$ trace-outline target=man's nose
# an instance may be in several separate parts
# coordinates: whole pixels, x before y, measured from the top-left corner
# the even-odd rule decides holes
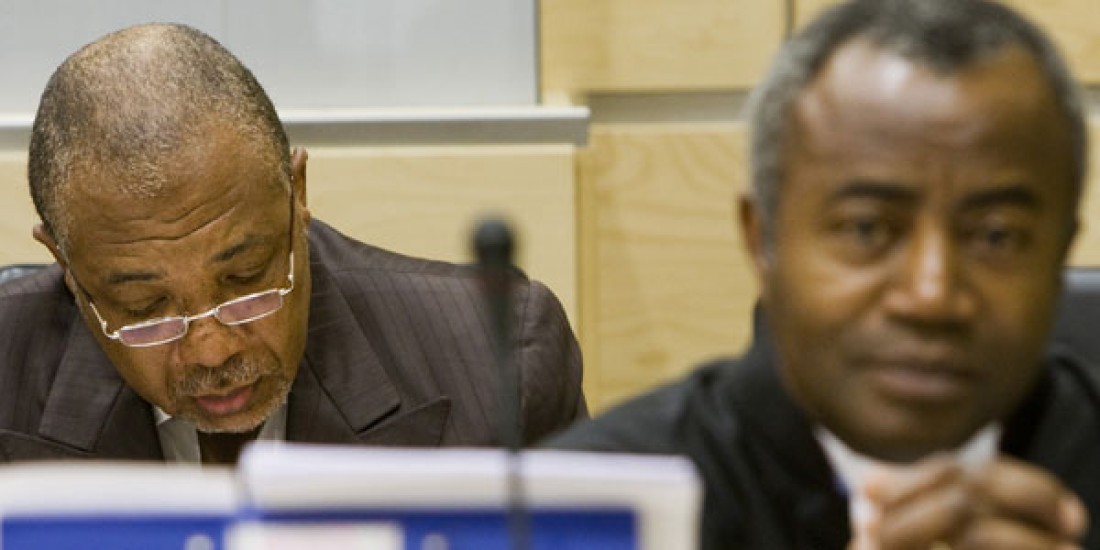
[[[964,262],[948,228],[940,227],[933,223],[925,223],[923,227],[919,226],[911,237],[908,247],[900,258],[885,300],[888,310],[893,314],[916,321],[932,323],[947,323],[963,321],[975,314],[976,298],[966,276]]]
[[[244,345],[240,331],[237,327],[226,326],[212,316],[191,321],[187,333],[180,339],[178,350],[181,363],[210,367],[220,367],[231,357],[241,351]]]

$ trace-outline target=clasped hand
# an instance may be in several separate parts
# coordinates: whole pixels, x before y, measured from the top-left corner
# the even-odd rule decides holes
[[[875,513],[863,532],[851,545],[850,549],[901,550],[927,550],[931,548],[1018,550],[1064,550],[1079,549],[1078,542],[1086,530],[1088,522],[1087,512],[1079,498],[1052,476],[1030,464],[1000,456],[979,469],[969,469],[946,457],[929,458],[907,471],[872,476],[863,491]]]

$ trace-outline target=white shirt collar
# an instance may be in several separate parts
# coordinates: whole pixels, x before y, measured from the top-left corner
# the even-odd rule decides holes
[[[163,454],[166,461],[184,463],[201,464],[201,458],[196,428],[191,422],[170,416],[158,407],[154,406],[153,413]],[[265,422],[256,439],[261,440],[273,440],[280,441],[285,439],[285,433],[287,405],[283,404],[272,413]]]
[[[876,471],[903,470],[905,465],[881,461],[856,452],[826,429],[819,427],[815,430],[815,435],[825,452],[834,471],[847,489],[861,487],[867,476]],[[1002,427],[997,424],[992,424],[979,431],[952,453],[960,462],[968,467],[978,467],[991,461],[996,455]]]

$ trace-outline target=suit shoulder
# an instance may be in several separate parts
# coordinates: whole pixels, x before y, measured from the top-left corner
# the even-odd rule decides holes
[[[1100,408],[1100,366],[1090,357],[1067,345],[1055,342],[1048,348],[1046,358],[1048,368],[1053,380],[1057,386],[1072,388],[1074,392],[1082,393],[1094,407]]]
[[[355,240],[315,220],[311,225],[310,243],[311,263],[327,272],[343,292],[353,294],[381,292],[391,294],[428,297],[433,306],[441,296],[457,297],[460,303],[481,303],[479,272],[476,265],[455,263],[409,256]],[[521,269],[513,268],[513,300],[518,304],[536,303],[542,306],[558,300],[551,289],[531,279]],[[416,303],[406,303],[405,307],[414,307]]]
[[[8,298],[14,298],[37,295],[55,295],[63,286],[61,268],[56,264],[50,264],[34,265],[28,264],[24,266],[11,266],[18,271],[18,275],[0,281],[0,300]]]
[[[709,402],[723,372],[733,367],[735,362],[728,358],[704,364],[685,377],[621,404],[590,420],[581,423],[547,441],[545,445],[552,448],[596,451],[653,454],[681,454],[685,452],[686,438],[692,435],[684,432],[703,428],[706,424],[698,422],[698,410],[701,403]]]
[[[76,305],[62,281],[61,269],[55,265],[26,276],[0,284],[0,333],[5,337],[0,343],[0,354],[4,359],[0,364],[0,393],[8,397],[0,402],[0,429],[33,430],[37,425],[45,397],[49,393],[61,356],[65,353],[67,340],[73,328],[79,321]],[[7,447],[2,452],[10,458],[17,458],[20,454]]]
[[[40,269],[27,275],[0,284],[0,325],[4,326],[4,330],[10,331],[20,326],[31,327],[34,321],[48,315],[52,315],[60,309],[68,310],[74,307],[72,296],[64,285],[61,268],[55,264]]]
[[[410,256],[356,240],[315,219],[310,225],[310,252],[315,262],[322,263],[333,273],[364,272],[386,273],[396,275],[416,275],[473,279],[478,273],[472,264],[461,264]]]

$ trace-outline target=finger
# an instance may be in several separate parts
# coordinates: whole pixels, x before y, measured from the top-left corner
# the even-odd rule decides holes
[[[991,508],[988,513],[1028,523],[1040,529],[1065,537],[1076,539],[1087,529],[1087,514],[1081,501],[1058,480],[1054,476],[1031,465],[1011,459],[1002,458],[995,461],[983,470],[976,473],[974,481],[976,489],[982,493],[985,506]]]
[[[888,508],[884,508],[875,526],[882,549],[906,548],[929,548],[937,541],[952,540],[965,529],[971,518],[971,510],[974,506],[974,492],[970,485],[956,478],[953,482],[941,485],[921,486],[919,492],[905,496]]]
[[[953,541],[951,547],[955,550],[1069,550],[1077,547],[1072,540],[1032,526],[998,517],[979,517],[968,523]]]
[[[1074,494],[1062,502],[1062,509],[1060,512],[1061,522],[1065,532],[1073,539],[1078,540],[1084,537],[1089,527],[1089,517],[1088,510],[1080,498]]]

